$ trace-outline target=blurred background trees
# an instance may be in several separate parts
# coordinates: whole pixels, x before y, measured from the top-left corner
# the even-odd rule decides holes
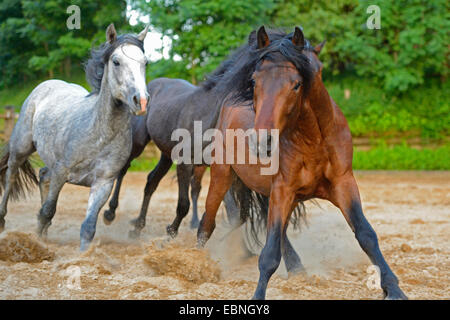
[[[60,78],[86,86],[82,64],[87,59],[90,48],[104,42],[104,33],[108,24],[113,22],[119,32],[138,31],[148,22],[151,26],[151,39],[146,40],[151,47],[162,38],[164,44],[147,68],[148,80],[159,77],[183,78],[195,84],[199,83],[226,58],[231,51],[247,41],[248,34],[262,24],[291,32],[296,25],[302,26],[306,37],[314,44],[327,40],[320,57],[324,65],[323,78],[330,93],[345,113],[353,135],[369,139],[371,144],[398,139],[410,143],[412,139],[420,139],[419,145],[448,145],[450,135],[449,76],[449,47],[450,13],[447,0],[339,0],[335,1],[319,0],[119,0],[93,1],[89,0],[1,0],[0,5],[0,108],[6,104],[20,105],[35,85],[48,78]],[[81,10],[81,30],[68,30],[65,23],[69,15],[66,10],[69,5],[78,5]],[[379,5],[381,16],[381,29],[367,29],[366,22],[370,15],[366,9],[371,5]]]

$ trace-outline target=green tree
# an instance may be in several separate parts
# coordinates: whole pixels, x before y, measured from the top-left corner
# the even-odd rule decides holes
[[[167,76],[167,73],[175,76],[184,77],[194,83],[202,80],[206,74],[210,72],[235,48],[245,42],[250,31],[266,21],[270,12],[274,5],[274,0],[249,0],[245,1],[227,0],[212,1],[194,0],[156,0],[148,2],[144,0],[139,0],[134,2],[134,6],[143,15],[150,15],[150,23],[154,29],[169,37],[171,41],[170,56],[169,61],[160,61],[152,65],[152,76]]]
[[[393,93],[403,92],[423,83],[428,77],[441,77],[444,81],[448,76],[449,38],[450,20],[446,0],[429,1],[425,0],[401,0],[397,1],[383,0],[342,0],[336,1],[286,0],[277,2],[272,18],[276,25],[291,26],[298,24],[303,25],[306,36],[316,43],[325,39],[328,41],[320,58],[324,61],[326,71],[335,74],[355,71],[360,76],[377,79],[387,91]],[[381,18],[381,29],[367,29],[366,22],[370,15],[366,10],[371,5],[376,5],[380,8]]]
[[[109,23],[113,22],[119,30],[123,27],[128,28],[126,17],[126,1],[107,0],[102,2],[79,0],[4,0],[0,6],[0,45],[2,49],[0,56],[0,65],[2,69],[2,77],[0,81],[0,86],[10,84],[19,78],[47,73],[49,78],[53,78],[56,72],[70,76],[72,65],[81,69],[81,62],[86,59],[92,44],[98,44],[104,41],[104,30]],[[69,15],[66,10],[71,5],[79,5],[81,12],[81,29],[69,30],[65,24]]]

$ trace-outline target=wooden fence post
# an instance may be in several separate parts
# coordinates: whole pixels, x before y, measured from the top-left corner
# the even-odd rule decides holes
[[[5,113],[4,122],[5,120],[4,130],[5,140],[8,141],[12,133],[15,123],[15,114],[14,107],[12,106],[6,106],[5,109]]]

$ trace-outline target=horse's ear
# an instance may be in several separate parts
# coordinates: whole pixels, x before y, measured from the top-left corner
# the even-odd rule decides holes
[[[270,44],[270,41],[265,29],[264,26],[261,26],[258,30],[257,35],[257,39],[258,49],[260,49],[266,47]]]
[[[256,40],[256,30],[254,30],[249,34],[248,39],[248,45],[252,45]]]
[[[117,33],[113,23],[112,23],[107,27],[106,34],[106,40],[111,44],[115,42],[117,38]]]
[[[323,41],[319,44],[314,47],[314,51],[318,56],[324,46],[326,42],[326,40]]]
[[[295,27],[295,31],[293,36],[292,38],[292,42],[295,46],[304,47],[305,43],[304,36],[302,31],[299,27]]]
[[[139,33],[137,37],[138,37],[138,40],[143,41],[144,41],[145,38],[147,34],[149,27],[149,25],[147,25],[144,30]]]

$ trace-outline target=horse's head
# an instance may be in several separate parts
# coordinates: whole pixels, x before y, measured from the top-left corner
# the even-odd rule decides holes
[[[296,26],[295,32],[282,38],[271,41],[264,27],[260,27],[256,35],[257,48],[256,52],[259,56],[259,61],[252,76],[253,88],[253,104],[255,112],[255,128],[258,133],[260,129],[271,130],[276,129],[280,135],[289,125],[290,121],[298,118],[301,105],[305,100],[316,78],[320,77],[322,66],[317,56],[324,43],[312,49],[305,39],[302,30]],[[259,134],[258,139],[258,146],[270,146],[271,135]]]
[[[131,39],[135,39],[135,42],[124,39],[122,44],[120,37],[118,38],[113,24],[111,24],[106,31],[107,42],[115,48],[112,52],[106,64],[106,74],[111,92],[114,98],[127,105],[134,114],[145,114],[149,98],[147,90],[145,77],[147,61],[143,48],[143,42],[146,36],[148,30],[148,26],[136,37],[127,35]]]
[[[145,78],[147,59],[144,53],[144,48],[143,43],[148,31],[148,26],[136,36],[131,34],[117,35],[114,25],[110,24],[106,31],[106,37],[107,41],[97,50],[93,50],[91,54],[91,58],[88,62],[86,68],[86,73],[87,79],[93,88],[93,92],[99,93],[102,89],[101,88],[108,90],[116,102],[121,105],[127,106],[132,113],[137,114],[145,114],[149,100],[149,95],[147,91]]]

